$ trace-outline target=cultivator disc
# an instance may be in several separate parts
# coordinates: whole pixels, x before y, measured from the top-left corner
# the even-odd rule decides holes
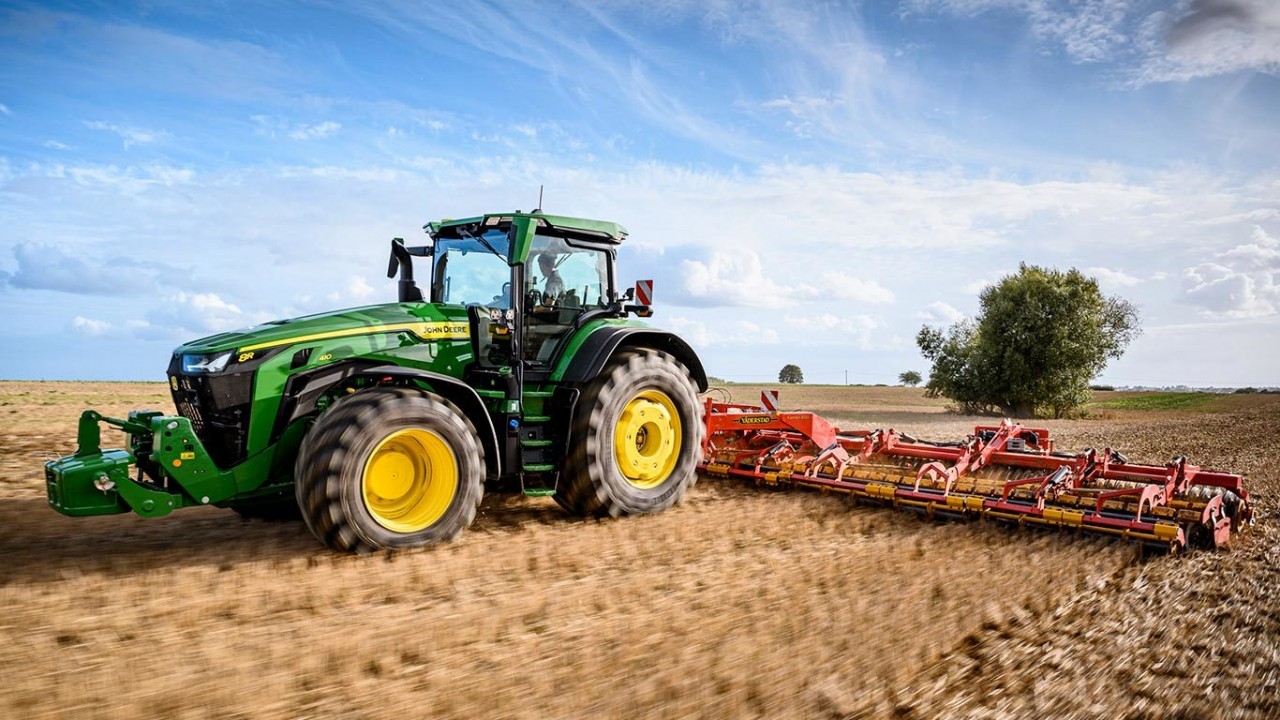
[[[973,434],[958,442],[932,442],[892,430],[840,430],[811,412],[778,412],[776,394],[767,394],[760,407],[706,401],[704,415],[706,430],[700,471],[709,475],[750,480],[760,485],[786,487],[797,486],[847,494],[862,501],[918,511],[930,517],[988,519],[1020,524],[1066,527],[1117,536],[1174,553],[1188,547],[1215,548],[1227,544],[1233,532],[1252,522],[1252,508],[1240,475],[1202,470],[1179,455],[1163,466],[1134,463],[1112,448],[1071,453],[1057,451],[1047,429],[1028,427],[1005,420],[997,425],[976,426]]]

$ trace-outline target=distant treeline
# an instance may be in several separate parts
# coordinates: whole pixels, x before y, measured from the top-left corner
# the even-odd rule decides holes
[[[1260,388],[1252,387],[1235,388],[1227,387],[1203,387],[1173,386],[1156,387],[1152,386],[1118,386],[1097,384],[1089,386],[1092,391],[1152,392],[1181,393],[1245,394],[1280,394],[1280,387],[1264,387]]]

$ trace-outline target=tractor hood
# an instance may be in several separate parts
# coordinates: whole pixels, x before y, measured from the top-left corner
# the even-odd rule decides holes
[[[468,337],[467,313],[461,305],[436,305],[420,303],[392,303],[353,308],[290,319],[273,321],[242,329],[210,336],[187,343],[174,350],[175,354],[204,354],[236,351],[243,353],[326,339],[383,333],[406,332],[422,340],[441,339],[464,339]]]

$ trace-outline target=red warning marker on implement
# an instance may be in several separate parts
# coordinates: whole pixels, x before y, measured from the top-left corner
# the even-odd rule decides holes
[[[776,390],[764,390],[761,394],[761,406],[764,411],[774,413],[778,412],[778,402],[779,392]]]
[[[639,280],[636,284],[636,300],[638,305],[644,306],[648,306],[652,304],[653,280]]]

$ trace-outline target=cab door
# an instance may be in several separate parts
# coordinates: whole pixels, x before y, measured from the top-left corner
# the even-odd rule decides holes
[[[611,291],[610,254],[603,249],[577,244],[567,240],[538,235],[534,238],[524,272],[522,358],[532,366],[545,369],[552,363],[560,349],[570,336],[580,317],[589,312],[606,308],[609,304]]]

